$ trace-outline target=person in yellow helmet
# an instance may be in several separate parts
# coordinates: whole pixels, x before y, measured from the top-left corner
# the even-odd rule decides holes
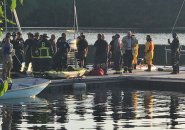
[[[146,64],[148,65],[148,69],[144,71],[151,71],[151,69],[154,53],[154,44],[150,35],[147,35],[146,39],[145,48],[144,53],[145,51],[145,56]]]
[[[138,54],[139,47],[138,40],[135,38],[137,42],[135,44],[133,54],[133,59],[132,64],[133,62],[133,69],[136,69],[137,62]],[[135,37],[135,35],[132,35],[132,37]]]

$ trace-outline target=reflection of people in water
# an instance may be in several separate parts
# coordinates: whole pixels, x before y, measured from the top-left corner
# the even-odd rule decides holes
[[[132,92],[132,99],[133,107],[134,117],[137,118],[137,114],[138,104],[138,98],[139,94],[136,90],[136,92]]]
[[[84,116],[86,112],[85,101],[84,102],[85,98],[83,96],[85,95],[80,94],[82,95],[75,95],[75,97],[73,98],[75,98],[77,102],[74,104],[76,105],[75,109],[75,113],[80,115],[81,117],[85,117]]]
[[[170,108],[169,112],[170,112],[171,123],[170,126],[171,124],[171,129],[174,129],[177,124],[178,126],[178,122],[176,121],[175,121],[178,117],[177,110],[178,112],[179,101],[178,97],[172,96],[171,97]]]
[[[132,108],[133,107],[132,104],[132,92],[128,91],[126,91],[125,90],[123,99],[122,104],[122,108],[123,110],[122,111],[126,113],[123,113],[122,118],[125,119],[133,119],[134,118],[134,114]]]
[[[107,94],[105,89],[101,89],[101,90],[96,89],[95,92],[96,93],[94,97],[94,103],[93,112],[94,120],[97,122],[102,122],[104,121],[106,117],[106,113],[105,113],[107,108],[106,108],[107,106],[105,105],[107,101],[107,96],[106,96]]]
[[[2,110],[2,122],[4,123],[1,124],[2,128],[2,130],[11,130],[12,118],[12,110],[7,108],[6,108]]]
[[[147,119],[151,119],[153,116],[153,96],[151,91],[145,91],[144,96],[144,104],[146,116]]]
[[[122,96],[122,91],[119,87],[115,87],[112,91],[112,92],[111,96],[112,94],[111,102],[111,108],[113,113],[111,115],[114,121],[114,122],[118,122],[118,120],[119,120],[121,116],[120,109],[119,108],[121,104],[120,104],[122,100],[121,94]]]

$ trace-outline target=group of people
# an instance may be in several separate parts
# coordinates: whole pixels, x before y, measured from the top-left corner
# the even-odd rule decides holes
[[[10,76],[10,71],[21,73],[26,73],[27,69],[28,69],[29,63],[32,63],[32,72],[42,72],[47,71],[52,69],[57,71],[66,70],[68,66],[67,62],[68,54],[71,50],[71,46],[66,39],[66,34],[64,33],[56,40],[54,33],[49,40],[47,34],[39,35],[39,33],[28,33],[28,38],[24,41],[20,32],[7,33],[5,37],[2,42],[2,47],[3,69],[3,80]],[[105,38],[104,34],[98,34],[97,39],[94,44],[96,50],[94,60],[94,67],[101,67],[104,71],[104,73],[106,76],[108,67],[112,67],[117,71],[114,73],[120,73],[123,67],[125,73],[132,73],[132,70],[135,69],[138,61],[138,52],[139,46],[138,41],[135,35],[130,31],[122,39],[119,34],[115,34],[112,38],[111,43],[110,41],[109,45]],[[88,43],[83,32],[76,38],[76,45],[77,49],[76,58],[78,59],[79,67],[85,68],[87,64],[86,58],[88,53]],[[168,41],[171,46],[172,53],[172,58],[173,74],[179,73],[179,50],[180,44],[176,33],[173,33],[173,38],[174,38],[172,42]],[[145,61],[149,68],[145,71],[151,71],[152,62],[154,54],[154,44],[150,35],[146,35],[146,40],[144,54],[145,52]],[[25,61],[25,65],[23,70],[21,72],[22,62]]]
[[[61,37],[58,38],[56,42],[55,37],[53,33],[48,41],[48,37],[47,34],[39,35],[38,31],[36,34],[31,33],[27,33],[28,37],[25,41],[23,40],[21,32],[16,32],[18,33],[13,32],[11,35],[11,33],[7,33],[5,37],[2,41],[2,49],[3,69],[2,78],[6,80],[8,76],[9,78],[11,70],[13,72],[26,74],[29,64],[32,63],[32,71],[36,73],[37,72],[42,72],[52,70],[60,71],[62,70],[66,70],[68,66],[67,63],[67,54],[70,52],[71,48],[69,43],[67,42],[65,33],[62,33]],[[85,39],[85,34],[84,36],[83,33],[78,37],[77,44],[79,64],[83,68],[86,63],[84,62],[87,55],[88,48],[88,44],[86,40]],[[21,70],[22,66],[22,64],[25,60],[25,65],[23,69],[24,70]]]
[[[112,38],[112,39],[109,45],[105,39],[103,34],[98,34],[97,36],[97,40],[94,45],[95,49],[96,47],[95,60],[95,64],[97,65],[101,65],[104,70],[105,74],[107,74],[107,68],[113,63],[112,67],[116,70],[115,74],[121,73],[122,68],[124,69],[124,73],[128,73],[126,72],[132,73],[132,70],[135,69],[138,61],[138,52],[139,46],[138,41],[134,34],[130,31],[129,31],[126,36],[125,36],[121,39],[119,34],[115,34]],[[150,35],[147,35],[146,39],[145,50],[145,59],[148,66],[148,69],[145,71],[151,71],[152,62],[153,58],[154,50],[154,44]]]

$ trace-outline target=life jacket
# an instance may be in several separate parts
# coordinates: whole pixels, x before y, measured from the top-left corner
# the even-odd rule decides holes
[[[52,58],[50,52],[50,48],[48,47],[47,46],[45,42],[41,42],[41,47],[40,47],[34,51],[37,52],[37,56],[34,56],[32,53],[32,58],[43,58],[41,59],[46,58],[50,58],[51,59]]]

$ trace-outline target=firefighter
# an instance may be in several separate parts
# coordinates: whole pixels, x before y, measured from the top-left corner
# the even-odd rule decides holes
[[[138,54],[139,47],[138,40],[136,38],[137,41],[134,47],[133,55],[133,59],[132,63],[133,65],[133,69],[136,69],[137,62]],[[134,37],[134,35],[131,36]]]
[[[148,67],[148,69],[144,71],[151,71],[152,64],[154,53],[154,44],[150,35],[147,35],[146,39],[145,48],[145,52],[144,50],[145,54],[145,57],[146,63]]]
[[[64,33],[62,33],[62,36],[58,38],[56,45],[57,43],[57,52],[54,57],[54,60],[56,68],[57,71],[66,70],[67,68],[67,55],[70,50],[69,42],[68,44],[66,41],[66,34]]]
[[[32,54],[31,50],[32,52],[32,47],[34,43],[34,35],[33,34],[29,32],[27,35],[28,35],[28,39],[26,40],[24,44],[24,48],[25,62],[25,66],[23,72],[23,74],[26,74],[27,71],[30,63],[32,62]]]
[[[15,50],[15,55],[13,57],[13,67],[12,71],[18,73],[22,72],[21,71],[22,63],[24,60],[24,41],[22,37],[22,33],[21,32],[17,32],[17,34],[15,33],[12,34],[13,38],[12,42],[13,46],[13,47]]]

